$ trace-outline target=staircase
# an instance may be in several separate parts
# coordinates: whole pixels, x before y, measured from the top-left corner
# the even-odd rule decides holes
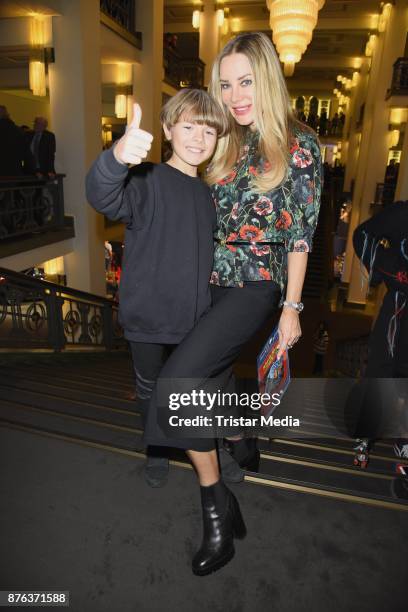
[[[142,441],[142,415],[139,411],[137,402],[127,398],[134,390],[132,366],[129,356],[125,351],[103,352],[0,354],[0,426],[34,433],[44,437],[57,437],[69,443],[94,447],[143,459],[144,453]],[[362,470],[353,466],[353,439],[338,436],[334,426],[320,406],[305,394],[306,409],[305,417],[314,434],[309,438],[297,439],[293,437],[260,438],[261,461],[259,473],[246,473],[246,481],[258,486],[271,486],[339,500],[404,511],[408,511],[408,502],[398,498],[398,487],[402,481],[394,476],[395,459],[391,444],[379,442],[371,454],[368,469]],[[176,453],[174,463],[180,467],[190,468],[183,453]]]
[[[332,269],[333,265],[332,257],[331,210],[329,203],[329,196],[323,193],[321,207],[318,222],[315,233],[313,237],[313,246],[308,258],[308,265],[302,294],[303,298],[313,298],[320,299],[326,295],[330,278],[333,273]]]

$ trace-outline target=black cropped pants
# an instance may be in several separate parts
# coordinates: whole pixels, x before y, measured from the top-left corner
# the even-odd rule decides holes
[[[273,281],[245,282],[242,288],[212,286],[212,307],[204,314],[190,333],[171,352],[159,374],[152,394],[147,412],[144,439],[145,445],[165,446],[206,452],[215,448],[215,438],[179,437],[172,432],[169,436],[169,429],[162,425],[168,421],[169,411],[168,402],[163,403],[160,397],[160,386],[164,381],[191,380],[201,381],[205,385],[211,378],[211,388],[230,391],[232,378],[232,365],[242,348],[265,323],[278,307],[281,294],[280,287]],[[144,367],[142,363],[144,358],[142,350],[136,358],[136,366],[143,375]]]

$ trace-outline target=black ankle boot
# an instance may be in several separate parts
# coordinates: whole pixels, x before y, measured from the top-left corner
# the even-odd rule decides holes
[[[231,560],[235,553],[233,541],[234,537],[240,539],[244,538],[246,534],[246,528],[236,498],[220,479],[215,485],[200,487],[203,517],[203,539],[201,547],[194,557],[192,563],[193,573],[200,576],[206,575],[219,569]]]
[[[223,444],[225,448],[235,460],[242,469],[258,473],[260,460],[260,453],[257,447],[257,438],[243,438],[235,441],[232,440],[224,439]]]

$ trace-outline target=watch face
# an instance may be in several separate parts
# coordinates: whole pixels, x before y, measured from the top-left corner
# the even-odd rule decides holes
[[[301,302],[299,302],[297,306],[299,307],[297,308],[299,312],[302,312],[304,308],[304,304]]]

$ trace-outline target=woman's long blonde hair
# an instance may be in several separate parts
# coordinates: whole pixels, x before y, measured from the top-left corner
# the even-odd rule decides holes
[[[209,91],[222,107],[229,125],[229,133],[219,139],[217,149],[211,162],[206,178],[208,184],[213,184],[227,175],[232,169],[238,158],[246,130],[236,122],[222,101],[220,78],[220,67],[222,59],[234,53],[242,53],[247,57],[254,75],[255,124],[260,133],[259,146],[259,154],[270,163],[270,168],[252,180],[252,184],[257,192],[264,193],[278,186],[284,178],[288,167],[289,141],[294,125],[298,123],[293,116],[289,96],[277,54],[271,41],[265,34],[257,32],[239,35],[227,43],[214,62]]]

